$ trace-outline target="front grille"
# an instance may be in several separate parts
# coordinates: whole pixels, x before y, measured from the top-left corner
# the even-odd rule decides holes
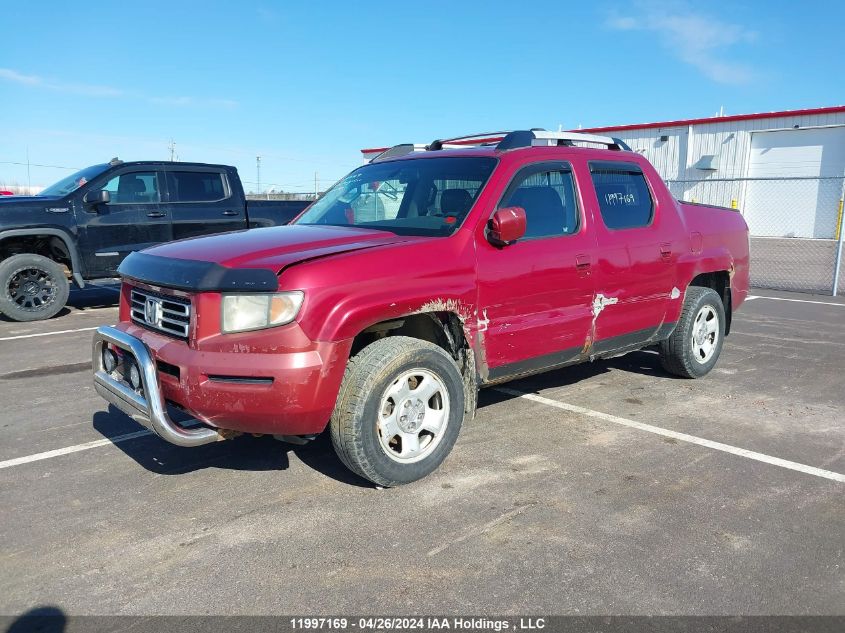
[[[147,328],[158,331],[187,341],[189,333],[191,308],[190,300],[172,295],[167,295],[137,288],[133,288],[130,295],[131,299],[131,315],[132,321]]]

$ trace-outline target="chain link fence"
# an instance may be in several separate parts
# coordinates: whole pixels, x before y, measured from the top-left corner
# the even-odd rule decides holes
[[[667,180],[671,192],[679,200],[737,208],[743,213],[751,233],[751,282],[754,287],[835,294],[837,253],[840,248],[839,240],[842,236],[844,177],[794,177],[790,178],[715,178],[700,180]],[[845,293],[845,281],[840,281],[838,290]],[[845,268],[840,263],[840,277],[845,277]]]

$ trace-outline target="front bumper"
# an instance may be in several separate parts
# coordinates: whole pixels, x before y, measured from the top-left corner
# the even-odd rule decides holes
[[[169,442],[183,446],[196,446],[241,433],[277,435],[313,435],[323,431],[333,411],[352,341],[328,342],[311,342],[296,324],[235,335],[216,335],[188,343],[147,329],[130,322],[122,322],[113,327],[100,327],[94,335],[93,361],[95,389],[104,399]],[[102,349],[108,343],[136,359],[143,383],[136,392],[119,371],[108,373],[103,366]],[[187,422],[174,422],[168,414],[168,407],[173,407],[193,418]]]
[[[216,429],[200,426],[200,420],[192,420],[179,425],[170,418],[159,384],[156,364],[148,348],[141,340],[115,328],[103,326],[98,328],[94,336],[92,357],[94,372],[94,385],[98,394],[143,426],[153,431],[163,439],[175,445],[193,447],[225,439]],[[103,350],[106,343],[132,356],[140,372],[142,387],[137,392],[115,376],[114,372],[107,372],[103,362]]]

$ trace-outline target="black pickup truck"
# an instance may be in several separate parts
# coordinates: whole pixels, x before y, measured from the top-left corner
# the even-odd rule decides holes
[[[17,321],[31,321],[50,318],[62,309],[69,297],[69,279],[82,288],[86,280],[115,277],[118,265],[129,253],[172,240],[242,229],[287,224],[310,203],[303,201],[247,201],[236,169],[232,166],[178,162],[124,162],[114,159],[108,163],[91,166],[65,178],[32,197],[0,196],[0,312]]]

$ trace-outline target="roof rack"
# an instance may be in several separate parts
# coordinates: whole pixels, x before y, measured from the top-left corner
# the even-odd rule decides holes
[[[506,135],[495,148],[500,151],[524,147],[537,146],[575,146],[575,143],[588,143],[606,146],[609,149],[619,151],[631,151],[629,146],[620,139],[604,136],[574,132],[555,132],[538,129],[523,131],[513,131]]]
[[[499,142],[511,132],[508,131],[499,131],[495,132],[490,132],[468,135],[446,139],[437,139],[428,145],[427,150],[434,151],[449,148],[453,146],[464,147],[486,145],[492,145]]]
[[[369,161],[372,163],[416,152],[427,151],[438,151],[444,149],[456,149],[483,146],[494,146],[497,151],[536,146],[573,146],[577,143],[586,143],[605,146],[609,149],[619,151],[631,151],[630,147],[621,139],[604,136],[574,132],[553,132],[538,128],[527,130],[491,132],[444,139],[437,139],[428,145],[408,143],[396,145],[382,152]]]
[[[425,144],[420,144],[407,143],[396,145],[380,153],[368,162],[373,163],[419,151],[426,151],[427,147]]]

